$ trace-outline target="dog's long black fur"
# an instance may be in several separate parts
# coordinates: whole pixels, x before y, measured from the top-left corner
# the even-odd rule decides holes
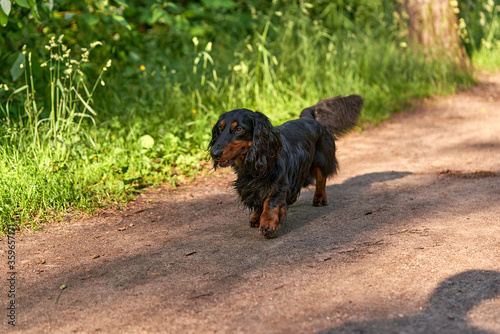
[[[243,204],[254,212],[249,222],[252,227],[260,227],[261,233],[267,237],[275,236],[278,224],[286,215],[287,207],[296,201],[302,188],[317,183],[313,201],[314,206],[327,205],[325,185],[328,177],[334,175],[338,169],[338,163],[335,154],[335,139],[344,134],[356,124],[363,105],[363,99],[355,94],[347,97],[340,96],[322,100],[314,106],[303,110],[299,119],[287,122],[277,127],[273,127],[268,118],[264,114],[246,109],[236,109],[222,114],[212,130],[212,138],[209,144],[209,149],[213,160],[214,168],[232,166],[237,175],[234,185]]]

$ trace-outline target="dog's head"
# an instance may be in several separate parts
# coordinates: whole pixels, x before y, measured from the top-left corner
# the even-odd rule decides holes
[[[278,156],[282,146],[280,136],[278,130],[274,128],[267,117],[261,113],[252,111],[247,109],[237,109],[222,114],[212,130],[212,138],[208,147],[214,164],[214,168],[232,166],[237,170],[243,170],[256,177],[262,176],[272,167]]]

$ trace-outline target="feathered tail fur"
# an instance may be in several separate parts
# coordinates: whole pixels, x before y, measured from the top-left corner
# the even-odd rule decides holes
[[[351,95],[346,97],[338,96],[321,100],[315,105],[305,109],[301,112],[300,117],[313,118],[328,128],[328,129],[336,139],[346,133],[355,126],[360,115],[363,104],[363,97],[356,95]]]

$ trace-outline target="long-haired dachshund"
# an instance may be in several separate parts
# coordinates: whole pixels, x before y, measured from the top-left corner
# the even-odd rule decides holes
[[[278,225],[286,215],[288,206],[296,201],[302,188],[315,183],[316,188],[313,200],[313,206],[327,206],[326,179],[337,172],[338,164],[335,154],[335,139],[345,133],[356,124],[363,105],[363,99],[355,94],[347,97],[340,96],[322,100],[312,107],[304,109],[298,119],[287,122],[275,128],[264,114],[246,109],[236,109],[222,114],[212,129],[212,138],[208,147],[213,160],[214,168],[232,166],[237,176],[234,185],[244,205],[253,211],[250,221],[250,227],[259,227],[262,234],[268,238],[275,236]]]

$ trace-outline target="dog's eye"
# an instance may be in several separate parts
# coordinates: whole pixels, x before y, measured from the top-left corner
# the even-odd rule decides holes
[[[220,124],[217,128],[218,133],[221,133],[223,129],[221,125]]]
[[[237,126],[234,130],[235,133],[240,134],[244,132],[244,130],[241,126]]]

